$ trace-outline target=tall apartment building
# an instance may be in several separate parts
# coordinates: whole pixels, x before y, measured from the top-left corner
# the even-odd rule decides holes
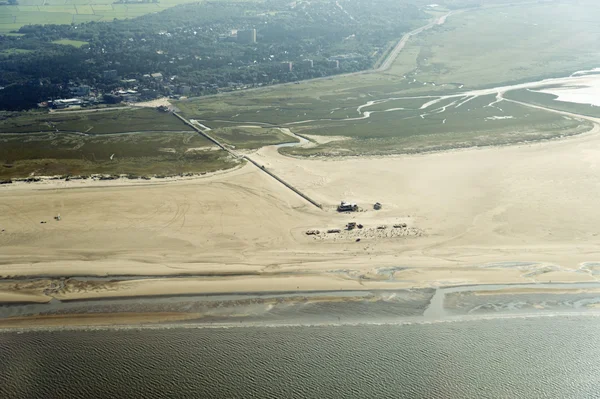
[[[340,65],[339,60],[329,60],[328,63],[329,67],[336,68],[334,69],[339,69]]]
[[[311,69],[314,67],[314,63],[313,60],[309,59],[304,59],[306,60],[303,60],[298,63],[298,67],[302,69]]]
[[[237,33],[237,42],[242,43],[256,43],[256,29],[250,29],[248,30],[238,30]]]
[[[292,72],[293,70],[293,63],[291,62],[283,62],[279,65],[281,66],[281,70],[287,72]]]

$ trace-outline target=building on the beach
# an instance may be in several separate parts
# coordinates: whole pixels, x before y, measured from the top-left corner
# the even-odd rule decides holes
[[[58,109],[62,109],[71,107],[75,106],[79,106],[83,104],[83,100],[78,98],[72,98],[70,99],[59,99],[52,101],[52,104],[53,108]]]
[[[134,102],[138,101],[140,97],[140,93],[134,90],[120,90],[116,92],[115,93],[113,93],[122,98],[123,101],[130,102]]]
[[[298,67],[302,69],[311,69],[314,67],[314,63],[312,59],[306,59],[302,61],[301,60],[298,64]]]
[[[356,203],[350,203],[342,201],[338,207],[337,210],[339,212],[353,212],[358,210],[358,207]]]

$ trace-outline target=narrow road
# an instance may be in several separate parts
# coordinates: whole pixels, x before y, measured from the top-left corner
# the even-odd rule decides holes
[[[64,110],[56,110],[50,109],[48,114],[53,114],[57,115],[64,114],[85,113],[102,112],[114,111],[134,109],[136,107],[128,106],[121,106],[117,107],[97,108],[86,109]]]
[[[342,74],[333,75],[303,80],[300,83],[306,83],[330,79],[381,72],[389,69],[398,56],[401,51],[411,37],[419,34],[426,30],[438,25],[445,23],[446,18],[460,11],[452,11],[432,21],[425,25],[406,33],[398,42],[379,67],[374,69],[370,69]],[[252,88],[244,89],[243,92],[256,91],[274,88],[280,86],[292,86],[296,82],[286,82],[277,84]],[[190,98],[187,101],[198,99],[203,99],[217,97],[225,95],[229,95],[233,92],[222,92],[222,93]]]
[[[381,72],[389,69],[398,56],[400,52],[405,46],[408,41],[411,37],[419,34],[426,30],[438,25],[445,23],[446,19],[454,13],[454,11],[442,16],[426,25],[409,32],[404,35],[399,41],[393,49],[388,55],[385,60],[380,66],[380,67],[374,70],[363,71],[363,73],[370,72]]]

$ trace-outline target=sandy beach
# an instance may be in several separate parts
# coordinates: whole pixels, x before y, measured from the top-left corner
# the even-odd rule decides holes
[[[597,281],[594,262],[600,261],[599,233],[600,213],[596,199],[600,197],[600,138],[597,127],[589,133],[562,140],[506,147],[473,149],[421,155],[350,159],[298,159],[281,156],[274,147],[264,148],[251,156],[324,206],[320,210],[249,163],[235,170],[187,180],[134,184],[103,182],[102,186],[80,182],[47,181],[42,184],[17,184],[0,187],[0,275],[6,279],[0,286],[1,302],[45,302],[53,298],[61,300],[152,295],[331,290],[365,290],[495,283]],[[342,200],[359,203],[361,212],[339,215],[334,208]],[[18,281],[26,277],[48,277],[47,283],[31,286]],[[80,276],[83,282],[56,286],[56,278]],[[392,233],[397,223],[404,223],[419,235]],[[364,225],[364,230],[344,231],[345,224],[352,221]],[[92,276],[115,276],[110,282],[85,281]],[[381,202],[384,209],[373,211],[374,202]],[[319,236],[306,235],[307,230],[319,230]],[[330,229],[341,229],[341,233],[325,233]],[[60,213],[61,222],[52,218]]]

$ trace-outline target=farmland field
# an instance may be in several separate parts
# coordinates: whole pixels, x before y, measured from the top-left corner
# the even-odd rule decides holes
[[[116,4],[114,0],[19,0],[19,6],[0,6],[0,34],[18,30],[21,26],[33,24],[67,24],[94,21],[110,21],[114,19],[134,18],[141,15],[160,11],[181,4],[198,2],[198,0],[163,0],[158,3]]]
[[[62,40],[58,40],[51,42],[55,44],[70,45],[76,47],[81,47],[89,43],[83,41],[64,39],[60,39]]]

